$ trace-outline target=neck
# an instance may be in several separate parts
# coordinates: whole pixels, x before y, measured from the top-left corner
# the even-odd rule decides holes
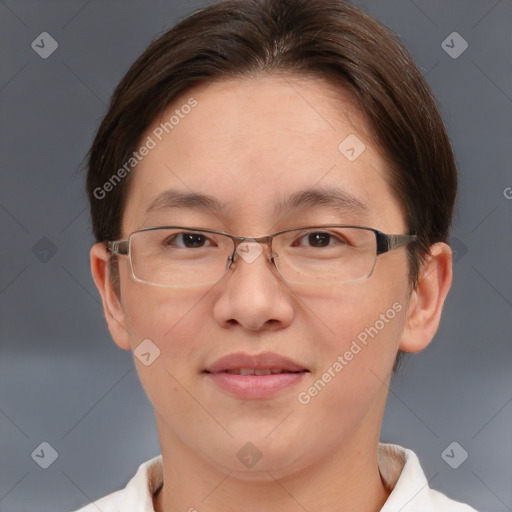
[[[377,450],[378,436],[366,436],[359,433],[338,449],[330,452],[329,456],[314,464],[295,472],[259,472],[251,481],[235,472],[224,471],[210,464],[191,450],[174,440],[168,443],[169,437],[161,435],[164,466],[164,485],[154,499],[155,512],[216,512],[228,510],[243,510],[247,512],[260,512],[264,510],[278,510],[282,512],[295,512],[302,509],[311,512],[330,510],[349,512],[361,511],[376,512],[381,509],[389,495],[381,479],[377,463]]]

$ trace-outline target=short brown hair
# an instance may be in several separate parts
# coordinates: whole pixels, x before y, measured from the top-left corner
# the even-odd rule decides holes
[[[105,198],[98,198],[96,193],[131,156],[147,127],[181,94],[196,85],[226,78],[249,78],[272,72],[291,72],[301,76],[323,78],[353,96],[360,108],[376,143],[382,151],[389,168],[389,182],[399,201],[409,232],[417,235],[417,242],[408,247],[410,282],[416,284],[422,259],[429,253],[429,246],[440,241],[447,242],[456,194],[457,180],[456,164],[450,142],[431,90],[406,49],[387,28],[345,0],[225,0],[209,6],[190,16],[155,40],[131,67],[115,90],[107,113],[98,131],[89,153],[87,185],[94,234],[97,241],[115,240],[121,236],[121,222],[130,182],[130,174],[114,187]]]

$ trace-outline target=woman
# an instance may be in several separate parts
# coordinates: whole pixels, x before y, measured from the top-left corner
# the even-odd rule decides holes
[[[447,134],[428,86],[402,45],[380,24],[344,0],[229,0],[214,4],[186,19],[152,43],[119,84],[90,151],[87,187],[96,242],[91,251],[92,273],[103,300],[106,319],[114,341],[123,349],[132,350],[141,382],[155,409],[162,455],[142,465],[127,487],[82,510],[157,512],[245,510],[473,511],[431,489],[412,450],[378,442],[390,378],[403,352],[422,351],[434,337],[452,278],[452,254],[447,242],[456,190],[456,167]]]

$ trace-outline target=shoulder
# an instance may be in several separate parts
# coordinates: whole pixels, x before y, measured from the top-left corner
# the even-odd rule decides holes
[[[124,502],[125,489],[122,489],[100,499],[90,503],[82,508],[73,512],[98,512],[99,509],[103,512],[121,512],[121,504],[123,500]]]
[[[160,455],[140,465],[136,473],[124,488],[88,504],[82,508],[74,512],[103,512],[155,512],[152,505],[154,492],[159,488],[163,480],[162,456]]]
[[[441,510],[445,512],[478,512],[468,505],[451,499],[445,495],[431,488],[418,459],[413,451],[394,444],[379,443],[378,454],[379,469],[383,480],[390,492],[389,498],[380,512],[394,512],[398,509],[402,512],[437,512]]]

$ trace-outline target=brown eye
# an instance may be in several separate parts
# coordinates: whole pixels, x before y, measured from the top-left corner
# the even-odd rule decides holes
[[[331,236],[329,233],[321,232],[311,233],[307,236],[309,244],[313,247],[324,247],[328,246],[331,240]]]
[[[174,246],[185,248],[200,248],[204,246],[208,239],[205,235],[198,233],[191,233],[180,233],[172,236],[165,240],[165,245]]]
[[[310,248],[321,248],[334,247],[347,244],[347,242],[340,236],[338,236],[334,233],[323,231],[314,231],[306,234],[297,239],[296,243],[294,245]]]

